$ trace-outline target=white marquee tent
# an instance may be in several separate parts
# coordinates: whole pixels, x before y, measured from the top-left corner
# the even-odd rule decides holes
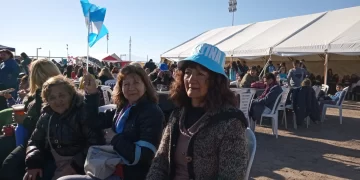
[[[313,55],[311,61],[315,59],[323,66],[324,62],[320,62],[324,60],[327,68],[327,60],[320,54],[334,54],[330,57],[336,57],[336,60],[330,59],[334,66],[342,63],[336,63],[336,61],[347,60],[352,63],[356,60],[360,60],[360,6],[319,13],[267,21],[235,26],[219,28],[207,31],[169,50],[161,55],[161,57],[175,60],[184,58],[189,56],[193,48],[200,43],[207,43],[215,45],[227,54],[227,58],[236,57],[243,59],[264,60],[264,56],[275,55],[272,59],[277,58],[283,60],[283,57],[291,57],[304,58],[304,56]],[[349,57],[341,57],[338,55],[345,55]],[[347,68],[341,67],[340,71]]]
[[[360,6],[349,8],[314,14],[267,21],[250,24],[219,28],[205,32],[197,36],[162,54],[161,57],[168,58],[183,58],[189,56],[193,47],[200,43],[207,43],[215,45],[227,54],[227,57],[239,57],[247,59],[252,59],[273,54],[284,56],[297,56],[324,53],[326,52],[347,55],[360,55]]]

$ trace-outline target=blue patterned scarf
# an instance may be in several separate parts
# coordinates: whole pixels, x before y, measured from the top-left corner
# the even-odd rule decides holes
[[[129,113],[132,107],[136,105],[134,105],[130,106],[129,104],[128,106],[124,107],[121,111],[119,115],[115,125],[117,126],[115,127],[116,133],[122,133],[127,119],[128,119],[129,115]]]

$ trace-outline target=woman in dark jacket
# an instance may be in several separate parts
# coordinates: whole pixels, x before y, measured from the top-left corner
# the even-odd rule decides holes
[[[106,68],[102,68],[99,74],[98,73],[99,79],[102,83],[102,85],[105,85],[105,82],[108,80],[114,79],[109,69],[105,67]]]
[[[243,113],[236,108],[235,96],[229,88],[229,83],[227,78],[223,69],[223,65],[225,61],[225,53],[213,46],[206,44],[200,44],[193,52],[199,52],[178,63],[179,70],[170,91],[170,97],[178,107],[172,114],[162,137],[161,143],[147,176],[147,180],[170,180],[191,179],[204,180],[223,179],[229,180],[245,178],[248,161],[248,156],[247,145],[245,137],[245,129],[247,125],[247,121]],[[211,52],[209,56],[203,55],[207,52]]]
[[[157,104],[158,100],[156,92],[152,86],[150,81],[145,72],[142,68],[132,65],[128,65],[122,69],[118,77],[116,86],[115,86],[113,99],[117,106],[117,109],[108,111],[105,113],[98,113],[98,100],[99,96],[96,87],[94,79],[86,75],[85,78],[85,90],[89,95],[86,96],[88,106],[87,110],[89,118],[89,124],[96,128],[107,129],[106,138],[111,140],[110,143],[115,151],[129,162],[136,164],[131,166],[123,165],[118,165],[114,175],[109,177],[112,180],[141,180],[145,179],[147,173],[155,153],[152,149],[156,149],[159,145],[162,132],[162,124],[164,120],[163,113]],[[61,180],[71,180],[92,179],[88,176],[83,176],[75,175],[61,178]],[[142,147],[135,144],[140,141],[150,144],[154,148]],[[139,155],[137,152],[141,152]]]
[[[51,153],[55,161],[57,167],[52,178],[54,180],[65,175],[78,174],[84,174],[83,168],[87,152],[89,146],[94,145],[104,144],[105,142],[102,131],[98,129],[92,129],[87,126],[85,113],[86,112],[82,95],[78,94],[70,80],[63,76],[59,75],[51,78],[44,83],[42,91],[42,99],[47,105],[44,107],[43,112],[37,123],[36,127],[28,143],[25,160],[27,172],[24,178],[26,180],[30,180],[34,179],[38,176],[42,176],[42,170]]]
[[[48,78],[59,75],[61,74],[59,70],[55,64],[50,61],[45,59],[34,61],[31,65],[30,69],[29,84],[30,86],[28,95],[25,97],[23,102],[25,106],[25,115],[21,116],[14,114],[14,121],[19,124],[23,125],[28,133],[25,143],[31,135],[36,126],[38,120],[40,116],[41,112],[42,105],[41,90],[43,84]],[[26,145],[16,147],[11,153],[11,151],[7,153],[8,155],[4,161],[1,160],[2,166],[0,173],[0,180],[22,180],[24,176],[25,172],[25,164],[24,162],[26,150]],[[4,146],[2,143],[0,137],[0,147]]]

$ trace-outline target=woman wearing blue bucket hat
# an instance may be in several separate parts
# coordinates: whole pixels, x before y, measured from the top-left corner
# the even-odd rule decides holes
[[[247,121],[242,112],[236,108],[235,95],[229,88],[229,80],[224,72],[225,54],[216,47],[208,44],[200,44],[194,50],[191,56],[179,62],[178,65],[179,70],[171,87],[170,92],[170,99],[179,107],[172,114],[162,137],[161,143],[148,174],[147,180],[159,180],[198,179],[244,179],[246,172],[248,157],[247,145],[245,137],[245,130],[247,126]]]

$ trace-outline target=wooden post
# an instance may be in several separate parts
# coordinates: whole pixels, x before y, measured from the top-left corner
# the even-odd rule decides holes
[[[324,72],[324,84],[327,85],[327,78],[328,72],[327,74],[328,70],[328,67],[329,55],[326,51],[325,53],[325,57]]]

